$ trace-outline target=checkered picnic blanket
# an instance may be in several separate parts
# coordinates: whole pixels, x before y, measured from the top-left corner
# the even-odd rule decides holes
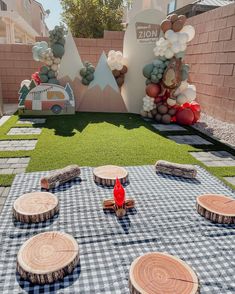
[[[203,193],[222,193],[235,197],[235,193],[199,166],[197,180],[191,180],[165,175],[156,175],[153,166],[135,167],[128,167],[130,183],[126,188],[126,197],[133,197],[136,201],[136,208],[123,219],[119,221],[114,214],[103,212],[102,205],[103,199],[112,197],[112,189],[99,187],[93,182],[92,173],[92,168],[82,168],[81,181],[77,179],[51,191],[59,197],[60,203],[60,214],[52,220],[40,224],[26,225],[14,222],[11,211],[14,200],[24,193],[40,190],[39,179],[48,172],[33,173],[17,175],[13,184],[0,218],[0,293],[4,294],[35,293],[48,293],[113,294],[128,294],[128,278],[129,268],[133,260],[144,253],[156,251],[165,252],[177,256],[189,264],[195,271],[199,278],[201,286],[201,293],[222,294],[228,294],[235,293],[235,226],[230,226],[214,224],[197,214],[195,207],[196,197]],[[72,274],[66,277],[61,281],[47,286],[35,286],[21,279],[15,269],[17,253],[21,245],[29,238],[36,234],[52,230],[58,230],[72,234],[78,242],[80,247],[80,266],[76,268]]]

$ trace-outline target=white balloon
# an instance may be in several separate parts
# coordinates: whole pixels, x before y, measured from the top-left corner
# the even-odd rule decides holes
[[[192,88],[188,88],[181,93],[187,97],[189,102],[190,102],[196,99],[196,90],[195,92]]]
[[[182,105],[187,102],[188,102],[188,99],[185,95],[181,94],[177,97],[177,104]]]
[[[176,33],[178,34],[178,39],[179,43],[184,44],[188,42],[189,38],[188,34],[179,32],[180,33]]]
[[[123,58],[123,56],[119,54],[116,56],[116,59],[118,62],[122,62]]]
[[[167,104],[170,106],[175,106],[176,104],[176,100],[171,98],[168,98],[167,100]]]
[[[181,48],[180,43],[178,42],[174,42],[176,43],[173,43],[171,48],[174,53],[176,54],[180,52]]]
[[[180,52],[185,51],[187,48],[187,44],[185,43],[181,44],[180,45]]]
[[[174,32],[171,34],[170,35],[168,38],[168,40],[172,43],[179,41],[178,40],[177,34]]]
[[[194,27],[190,25],[185,25],[187,26],[184,26],[180,32],[182,33],[186,33],[187,34],[189,38],[188,41],[189,43],[195,36],[195,31]]]
[[[167,32],[166,30],[165,37],[166,39],[170,39],[169,38],[173,33],[174,35],[174,31],[172,30],[168,30]]]
[[[171,59],[174,55],[173,51],[171,49],[167,49],[165,52],[165,56],[167,59]]]
[[[118,70],[122,70],[123,66],[122,64],[117,64],[119,65],[115,68]]]
[[[30,87],[29,86],[31,82],[30,80],[23,80],[21,83],[21,87],[20,85],[21,89],[25,84],[26,87]]]
[[[110,57],[116,54],[117,53],[113,50],[110,50],[108,54],[108,57]]]
[[[58,69],[58,65],[57,64],[53,64],[51,67],[52,70],[56,72]]]

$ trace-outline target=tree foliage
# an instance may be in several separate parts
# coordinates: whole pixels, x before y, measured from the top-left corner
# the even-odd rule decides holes
[[[75,37],[92,38],[98,38],[103,37],[104,30],[122,30],[123,2],[122,0],[60,0],[62,7],[63,11],[62,16],[64,21]]]

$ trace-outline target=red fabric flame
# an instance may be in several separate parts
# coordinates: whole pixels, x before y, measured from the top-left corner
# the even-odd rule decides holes
[[[118,178],[117,177],[113,192],[115,204],[116,206],[121,207],[124,205],[125,199],[125,191]]]

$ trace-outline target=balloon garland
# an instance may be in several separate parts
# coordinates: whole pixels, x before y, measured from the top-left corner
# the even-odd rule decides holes
[[[49,40],[50,48],[47,42],[43,41],[35,43],[32,49],[34,61],[39,61],[45,64],[40,68],[39,72],[37,72],[32,75],[32,79],[38,84],[42,83],[59,84],[57,77],[59,68],[61,62],[61,58],[62,58],[65,52],[64,46],[65,44],[65,31],[63,27],[56,26],[53,30],[49,32]]]
[[[112,71],[114,77],[120,89],[124,83],[125,79],[125,74],[127,73],[128,69],[126,65],[126,60],[123,56],[123,53],[120,51],[116,51],[112,50],[108,52],[108,57],[107,61],[109,66]]]
[[[86,66],[80,70],[80,74],[82,78],[82,84],[86,86],[88,86],[91,82],[92,81],[94,80],[94,76],[95,68],[92,64],[88,62],[84,62],[84,66]]]
[[[196,87],[188,83],[190,66],[183,62],[187,45],[195,36],[195,29],[189,25],[185,25],[186,17],[182,15],[171,14],[161,24],[161,29],[165,36],[161,38],[156,42],[156,46],[153,51],[156,58],[152,63],[146,65],[143,69],[143,74],[146,79],[146,95],[143,99],[143,108],[140,114],[144,117],[154,118],[157,122],[167,124],[174,122],[181,124],[188,125],[194,124],[200,117],[200,105],[194,101],[196,98]]]

